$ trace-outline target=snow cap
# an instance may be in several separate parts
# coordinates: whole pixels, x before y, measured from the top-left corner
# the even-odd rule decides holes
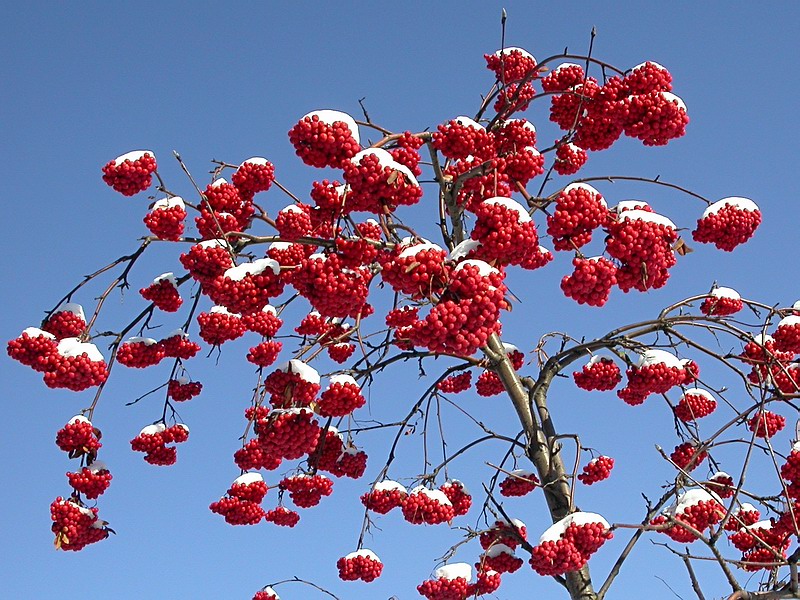
[[[440,567],[434,571],[434,577],[437,579],[442,579],[453,580],[458,578],[462,578],[468,582],[472,579],[472,566],[467,563],[452,563]]]
[[[358,386],[357,382],[352,376],[345,374],[341,374],[337,375],[334,375],[329,378],[330,384],[331,386],[336,383],[343,384],[350,384]]]
[[[636,209],[631,210],[626,210],[619,215],[620,220],[636,220],[654,223],[658,225],[662,225],[668,228],[676,229],[675,224],[668,218],[657,213]]]
[[[540,536],[539,544],[549,541],[556,541],[562,538],[563,534],[570,525],[574,524],[578,526],[593,523],[599,523],[603,525],[606,530],[610,529],[610,524],[599,514],[587,512],[576,512],[566,516],[551,526]]]
[[[647,348],[643,354],[641,354],[637,366],[640,367],[648,366],[658,364],[664,364],[668,367],[682,368],[681,360],[672,354],[666,351],[652,348]]]
[[[376,562],[380,562],[380,560],[376,554],[372,551],[368,549],[361,549],[350,553],[345,556],[345,560],[354,559],[352,558],[361,557],[368,558]]]
[[[56,340],[55,335],[35,327],[29,327],[24,329],[21,335],[24,334],[31,338],[38,337],[44,337],[52,340]]]
[[[94,344],[80,342],[79,338],[64,338],[58,343],[57,350],[60,355],[66,358],[75,358],[80,356],[86,354],[90,361],[95,362],[100,362],[104,361],[103,356]]]
[[[509,210],[516,212],[518,215],[518,222],[523,223],[532,221],[532,219],[527,210],[521,204],[510,198],[504,197],[493,197],[483,201],[484,204],[500,205]]]
[[[373,486],[373,491],[399,491],[403,493],[407,493],[406,487],[398,482],[391,480],[384,480],[377,483]]]
[[[360,143],[360,139],[358,127],[354,119],[349,115],[344,112],[326,109],[313,111],[302,117],[305,119],[306,117],[310,118],[317,116],[320,122],[331,125],[336,122],[343,122],[348,128],[352,136],[358,144]]]
[[[141,158],[146,154],[149,154],[154,157],[155,156],[153,152],[148,150],[134,150],[136,151],[131,151],[116,158],[114,161],[115,166],[120,166],[123,162],[130,160],[132,163]]]
[[[262,258],[230,268],[224,272],[223,276],[233,281],[241,281],[248,275],[258,275],[269,269],[277,276],[280,272],[280,264],[276,261],[270,258]]]
[[[238,477],[233,481],[233,485],[248,485],[253,483],[262,482],[264,481],[262,475],[257,472],[248,472],[243,474]]]
[[[733,206],[733,207],[743,211],[759,211],[758,206],[752,200],[741,197],[726,197],[710,205],[703,213],[702,217],[705,218],[718,212],[727,206]]]
[[[69,312],[81,318],[85,323],[85,314],[83,308],[80,304],[74,303],[69,302],[64,304],[58,308],[55,312],[57,313],[64,312]]]
[[[154,203],[152,210],[163,210],[175,207],[185,208],[185,204],[182,198],[178,196],[172,196],[174,197],[160,199]]]
[[[450,259],[454,261],[460,260],[466,257],[468,253],[479,248],[482,244],[480,241],[471,239],[466,239],[454,247],[450,254]]]
[[[429,489],[422,485],[419,485],[411,490],[410,494],[419,494],[424,495],[431,499],[436,501],[440,504],[448,506],[452,506],[452,504],[445,494],[440,489]]]
[[[162,432],[166,430],[166,425],[162,422],[146,425],[140,432],[139,435],[154,435]]]
[[[292,359],[277,367],[277,369],[284,372],[297,373],[300,377],[302,379],[312,384],[320,384],[320,375],[315,369],[304,362],[296,359]]]

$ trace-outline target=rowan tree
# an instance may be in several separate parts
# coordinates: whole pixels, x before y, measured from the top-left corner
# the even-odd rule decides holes
[[[606,311],[619,293],[637,294],[667,286],[672,270],[685,267],[691,247],[706,244],[730,253],[753,236],[763,217],[755,201],[740,197],[713,198],[669,181],[635,176],[580,177],[583,166],[626,136],[646,146],[662,146],[685,134],[689,112],[668,69],[649,59],[624,70],[587,54],[560,53],[538,60],[524,48],[505,47],[485,55],[488,88],[479,107],[454,107],[453,117],[421,131],[386,128],[369,117],[326,108],[287,118],[288,139],[310,174],[307,190],[290,190],[279,182],[281,166],[262,156],[213,161],[211,177],[204,181],[178,154],[149,150],[128,151],[102,165],[102,179],[115,191],[142,204],[142,236],[136,248],[84,278],[6,346],[10,357],[42,374],[44,385],[77,393],[75,414],[53,436],[70,463],[67,482],[54,482],[51,525],[57,549],[76,552],[109,536],[102,494],[120,475],[103,463],[103,425],[104,415],[122,409],[103,402],[106,383],[122,368],[154,373],[130,401],[152,407],[152,419],[131,429],[129,447],[154,468],[170,467],[189,443],[192,414],[217,357],[243,336],[249,349],[238,357],[253,365],[253,394],[223,407],[242,413],[242,435],[230,460],[231,478],[207,489],[210,515],[234,526],[297,527],[305,510],[326,511],[325,502],[347,477],[363,484],[349,506],[363,514],[363,528],[341,546],[337,569],[341,580],[371,582],[385,569],[378,547],[392,532],[378,530],[392,510],[405,527],[426,526],[452,529],[452,547],[430,550],[431,573],[408,574],[408,590],[431,600],[459,600],[501,593],[505,577],[554,578],[572,599],[603,598],[643,538],[661,544],[703,598],[695,564],[714,562],[736,598],[797,598],[797,513],[800,490],[800,447],[792,437],[800,383],[800,305],[778,306],[719,285],[667,306],[650,320],[629,324],[611,313],[608,333],[590,340],[568,331],[505,332],[502,318],[518,301],[507,280],[541,269],[546,280],[588,311]],[[646,499],[626,501],[626,520],[610,520],[593,510],[587,485],[613,493],[614,469],[626,460],[625,439],[615,448],[591,448],[592,431],[576,431],[550,414],[553,397],[579,388],[597,394],[602,402],[625,403],[635,424],[642,404],[662,404],[661,424],[654,427],[659,464],[641,477]],[[425,390],[416,398],[375,399],[369,390],[386,372],[399,368],[422,380]],[[679,201],[664,207],[617,194],[630,181],[668,189]],[[252,598],[293,597],[289,583],[301,583],[336,598],[320,581],[266,581]],[[123,322],[107,321],[105,307],[120,291],[137,288],[125,298],[131,317]],[[144,255],[164,245],[172,253],[161,274],[140,272]],[[450,421],[458,413],[470,423],[469,439],[454,449],[447,442]],[[422,457],[422,471],[399,469],[396,457],[417,447]],[[487,426],[487,413],[510,405],[517,421]],[[175,159],[186,177],[168,182],[158,167]],[[593,555],[614,551],[608,572],[590,571]],[[549,122],[533,123],[525,112],[534,104],[549,106]],[[377,434],[392,441],[384,455],[372,451]],[[754,468],[766,472],[752,488],[747,477]],[[476,476],[477,463],[489,467],[486,477]]]

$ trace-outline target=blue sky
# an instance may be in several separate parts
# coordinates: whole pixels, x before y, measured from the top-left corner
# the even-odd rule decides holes
[[[561,297],[557,284],[570,267],[565,256],[546,269],[512,280],[512,289],[522,300],[506,322],[507,339],[529,352],[540,335],[553,329],[594,336],[628,321],[654,316],[659,307],[708,289],[714,280],[767,303],[791,303],[800,296],[796,280],[798,222],[796,99],[800,90],[796,75],[798,9],[791,3],[776,3],[760,13],[746,3],[486,2],[264,3],[23,3],[5,17],[0,74],[4,83],[2,152],[6,214],[0,269],[6,292],[0,298],[2,340],[12,339],[39,319],[81,276],[134,249],[148,201],[145,194],[126,199],[104,186],[99,169],[111,158],[135,148],[152,148],[168,185],[189,196],[191,189],[169,154],[177,149],[200,182],[207,182],[212,158],[234,163],[257,154],[271,159],[280,182],[304,197],[319,174],[297,161],[285,133],[307,111],[329,107],[357,115],[362,97],[374,121],[390,129],[418,131],[475,110],[492,81],[482,56],[500,47],[500,7],[508,9],[507,45],[522,46],[540,58],[563,51],[585,52],[592,26],[596,26],[595,56],[625,69],[649,59],[667,66],[692,118],[686,136],[664,148],[647,149],[629,138],[590,158],[586,175],[658,175],[714,199],[733,195],[751,197],[761,206],[765,221],[753,241],[729,255],[703,247],[680,261],[667,288],[644,295],[615,294],[603,311],[579,307]],[[153,597],[248,598],[264,584],[298,575],[326,586],[343,598],[410,598],[459,533],[411,526],[389,514],[368,544],[386,563],[385,575],[370,587],[337,580],[335,558],[354,550],[361,522],[358,496],[382,465],[388,442],[384,434],[363,437],[372,461],[364,481],[337,483],[335,495],[308,512],[295,530],[229,527],[207,509],[239,473],[231,461],[255,377],[242,358],[247,342],[226,346],[219,361],[199,360],[192,374],[206,385],[203,395],[181,411],[193,431],[174,468],[152,468],[130,451],[128,440],[160,414],[160,399],[123,407],[155,379],[143,373],[116,372],[94,420],[104,433],[103,457],[116,476],[99,509],[119,534],[78,554],[57,553],[52,547],[48,506],[55,496],[68,493],[64,472],[74,467],[53,444],[55,431],[89,402],[92,395],[47,390],[36,374],[7,359],[0,360],[5,425],[0,456],[7,492],[1,519],[8,556],[0,568],[6,598],[48,598],[71,594],[87,599]],[[654,442],[670,447],[676,443],[662,407],[646,406],[634,418],[612,398],[600,403],[563,386],[554,389],[554,414],[565,431],[580,431],[589,444],[620,458],[619,480],[585,493],[585,509],[610,512],[614,520],[639,520],[639,491],[655,496],[668,474],[652,452]],[[618,598],[646,587],[655,598],[672,596],[659,577],[686,598],[692,591],[663,551],[644,544],[618,581]],[[703,206],[687,197],[657,189],[621,184],[597,186],[610,202],[642,197],[684,227],[692,227]],[[393,370],[370,392],[373,414],[390,418],[406,407],[420,387],[414,368]],[[160,247],[134,277],[124,305],[116,295],[108,308],[113,321],[136,307],[138,288],[174,264],[174,251]],[[525,589],[557,594],[556,586],[525,568],[505,580],[498,598],[515,598]],[[498,447],[457,463],[451,475],[478,483],[503,450]],[[513,413],[500,401],[472,397],[463,400],[469,409],[513,430]],[[528,523],[535,535],[547,526],[541,498],[528,497],[508,509]],[[558,135],[547,121],[547,102],[529,110],[543,146]],[[410,440],[398,476],[414,477],[422,465]],[[314,597],[311,590],[289,585],[278,590],[284,599]],[[475,434],[454,415],[451,444]],[[274,190],[267,195],[267,208],[277,210],[289,202]],[[597,556],[599,578],[614,555],[610,550]],[[422,228],[434,221],[419,205]],[[472,563],[477,549],[458,556]]]

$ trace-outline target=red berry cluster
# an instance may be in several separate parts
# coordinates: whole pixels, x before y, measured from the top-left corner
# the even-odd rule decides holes
[[[479,539],[481,547],[486,550],[495,545],[501,544],[513,549],[516,549],[521,540],[527,540],[527,530],[525,524],[521,521],[514,519],[510,523],[502,521],[496,521],[491,528],[481,533]]]
[[[443,491],[434,489],[430,490],[421,485],[411,490],[402,505],[402,512],[406,521],[415,524],[426,524],[433,525],[451,521],[456,514],[452,504]]]
[[[108,370],[105,361],[97,348],[94,344],[81,342],[78,338],[64,338],[58,344],[56,351],[47,362],[47,370],[44,374],[43,381],[49,388],[65,388],[76,392],[101,385],[108,378]]]
[[[385,210],[393,210],[399,206],[408,206],[416,204],[422,198],[422,189],[408,167],[395,161],[389,151],[379,148],[371,148],[360,152],[351,159],[343,163],[343,177],[349,188],[343,207],[343,213],[364,211],[376,214],[383,214]]]
[[[238,189],[246,193],[253,194],[260,192],[267,191],[271,186],[274,180],[274,165],[267,160],[261,157],[253,157],[242,162],[232,176],[232,182]]]
[[[275,219],[275,226],[281,238],[286,241],[295,241],[302,237],[310,235],[313,227],[311,219],[311,207],[303,204],[292,204],[279,211]]]
[[[104,182],[118,192],[126,196],[132,196],[150,187],[152,180],[152,174],[157,167],[154,155],[148,151],[132,151],[108,162],[102,169]]]
[[[250,348],[246,357],[248,361],[259,367],[266,367],[272,365],[276,360],[282,348],[282,343],[274,341],[267,341]]]
[[[440,489],[451,503],[453,510],[455,516],[462,516],[467,514],[472,504],[472,496],[462,482],[454,479],[450,479],[440,486]]]
[[[218,501],[212,503],[209,507],[211,511],[224,517],[227,523],[234,525],[255,525],[265,516],[265,512],[260,505],[269,489],[259,473],[245,473],[236,479],[229,488],[226,495]]]
[[[162,345],[152,338],[132,337],[127,340],[119,346],[116,357],[117,361],[124,366],[135,368],[146,368],[158,364],[165,356],[165,352]]]
[[[529,76],[534,76],[536,71],[537,64],[535,58],[522,48],[510,47],[498,51],[490,55],[483,55],[487,63],[487,68],[493,71],[498,81],[502,83],[509,83],[518,82]]]
[[[188,439],[189,431],[187,426],[180,423],[167,427],[162,421],[143,428],[137,436],[131,440],[131,446],[134,451],[145,453],[145,461],[151,464],[159,466],[168,466],[174,464],[177,459],[177,447],[166,445],[172,443],[183,443]]]
[[[314,309],[324,316],[343,318],[349,316],[357,316],[364,307],[368,293],[368,285],[371,275],[363,269],[354,270],[345,267],[336,254],[315,254],[303,260],[292,276],[292,283],[299,294],[309,300]]]
[[[167,395],[171,399],[178,402],[187,401],[199,395],[202,390],[202,383],[197,381],[191,382],[185,377],[181,377],[177,379],[171,379],[168,383]]]
[[[489,548],[480,558],[478,563],[476,563],[476,568],[480,569],[491,570],[501,574],[504,573],[512,573],[518,570],[522,565],[524,561],[520,558],[516,557],[514,550],[502,544],[498,544]]]
[[[670,455],[671,459],[680,470],[691,471],[698,467],[707,457],[707,454],[704,450],[699,452],[695,444],[691,442],[686,442],[677,446]]]
[[[203,201],[200,206],[200,216],[195,218],[195,222],[201,237],[208,240],[222,237],[223,233],[238,232],[243,231],[248,228],[255,211],[252,200],[252,194],[238,188],[223,178],[218,178],[208,185],[203,193]]]
[[[188,335],[183,330],[179,329],[169,334],[166,338],[162,339],[159,343],[163,349],[166,357],[179,358],[183,360],[187,360],[194,357],[200,350],[200,345],[189,340]]]
[[[563,277],[560,286],[565,295],[579,303],[600,307],[606,303],[609,297],[611,289],[617,282],[616,276],[617,268],[611,261],[602,257],[594,257],[590,258],[575,258],[572,262],[574,269],[573,274]]]
[[[709,392],[696,388],[687,390],[682,396],[680,400],[674,409],[675,415],[678,419],[684,422],[690,422],[709,415],[716,409],[717,403]]]
[[[748,428],[754,433],[755,437],[762,438],[771,438],[785,427],[786,421],[785,417],[769,411],[763,410],[755,414],[748,422]]]
[[[78,551],[90,544],[103,540],[110,534],[105,526],[105,522],[98,519],[98,508],[89,509],[74,499],[65,500],[58,496],[50,506],[51,518],[53,522],[51,529],[55,535],[55,545],[57,549],[68,551]]]
[[[267,511],[264,518],[266,521],[274,523],[275,525],[287,527],[294,527],[299,522],[300,518],[299,514],[295,511],[279,506],[274,509]]]
[[[393,509],[402,506],[408,494],[406,488],[397,482],[389,480],[385,480],[375,484],[372,490],[362,495],[360,499],[363,505],[370,510],[380,514],[386,514]]]
[[[360,149],[358,128],[354,120],[348,115],[341,112],[329,110],[323,110],[310,113],[303,117],[289,132],[289,138],[297,155],[305,164],[316,167],[341,167],[343,162],[355,156]]]
[[[609,539],[613,537],[608,523],[599,514],[577,512],[569,515],[552,526],[542,535],[538,544],[532,548],[530,563],[532,567],[539,575],[554,576],[581,569],[592,555]]]
[[[595,229],[606,226],[609,220],[609,211],[606,203],[601,194],[595,189],[587,184],[579,183],[567,186],[558,196],[553,214],[547,216],[547,232],[553,239],[555,249],[571,251],[580,248],[589,242]]]
[[[744,564],[743,568],[748,571],[768,570],[781,561],[777,560],[776,554],[785,558],[787,550],[791,543],[791,536],[784,531],[779,522],[771,521],[761,521],[744,527],[728,537],[731,542],[738,550],[743,552],[742,560]]]
[[[609,478],[614,465],[614,459],[607,456],[600,456],[589,461],[584,467],[581,473],[577,477],[584,485],[591,485],[595,483]]]
[[[446,285],[450,270],[446,262],[447,254],[445,250],[434,244],[422,241],[408,240],[407,243],[401,243],[392,251],[379,256],[382,279],[390,285],[393,290],[418,299],[440,294]],[[408,315],[412,310],[406,310],[404,324],[409,324]],[[390,326],[403,326],[397,323]],[[397,309],[392,313],[396,313],[402,309]]]
[[[179,309],[183,302],[176,286],[176,279],[172,273],[165,273],[154,279],[150,286],[140,289],[140,295],[146,300],[153,302],[156,307],[161,310],[167,312],[175,312]]]
[[[727,316],[739,312],[743,307],[743,303],[739,294],[731,288],[717,287],[712,290],[707,298],[702,303],[700,307],[701,312],[708,316]]]
[[[589,391],[597,390],[602,391],[608,391],[613,389],[619,384],[622,379],[621,371],[617,365],[612,359],[599,356],[593,356],[587,364],[583,366],[582,370],[577,372],[573,372],[573,378],[577,386],[582,389]]]
[[[406,130],[397,141],[397,146],[390,151],[392,156],[395,161],[407,167],[416,178],[423,172],[419,166],[421,156],[418,150],[424,143],[423,139],[414,135],[410,132]]]
[[[215,306],[208,312],[200,313],[197,318],[199,326],[199,335],[206,343],[216,346],[241,337],[245,332],[245,326],[240,315],[231,313],[225,308],[221,306]]]
[[[665,393],[675,386],[694,380],[695,374],[688,370],[687,365],[671,354],[665,351],[656,349],[647,349],[641,356],[638,364],[630,367],[626,372],[628,381],[625,388],[617,392],[618,396],[631,405],[641,404],[651,394],[661,394]]]
[[[271,394],[270,401],[275,408],[302,407],[308,406],[315,400],[320,388],[320,378],[318,373],[311,367],[301,361],[293,359],[281,365],[266,377],[264,384],[265,390]]]
[[[68,453],[70,458],[75,458],[86,454],[89,460],[94,460],[98,450],[102,445],[99,441],[101,435],[99,430],[95,428],[87,418],[81,415],[77,415],[71,419],[68,423],[57,432],[55,441],[57,446],[63,451]]]
[[[559,143],[555,156],[554,170],[560,175],[571,175],[576,173],[588,161],[588,155],[586,151],[573,143],[568,142],[566,143]]]
[[[83,468],[77,472],[70,472],[66,473],[69,483],[75,490],[75,491],[84,495],[89,499],[96,499],[106,491],[110,485],[112,476],[105,464],[99,461],[94,461],[88,466]]]
[[[417,586],[417,592],[428,600],[464,600],[470,592],[469,579],[471,579],[471,566],[465,563],[455,563],[442,566],[434,572],[434,579],[426,580]]]
[[[309,475],[301,474],[282,479],[279,485],[282,489],[287,490],[293,503],[300,508],[309,508],[317,505],[323,496],[330,496],[332,492],[333,483],[330,479],[323,475]]]
[[[311,411],[306,409],[275,409],[262,418],[256,418],[255,427],[257,435],[254,447],[260,450],[264,457],[276,457],[278,465],[281,459],[294,460],[314,451],[318,444],[320,433],[320,428]],[[274,464],[274,460],[267,459],[267,465]],[[237,464],[241,467],[242,463],[237,460]],[[272,468],[277,468],[277,463]]]
[[[538,236],[535,224],[524,207],[510,198],[494,197],[483,201],[474,207],[476,221],[470,237],[481,243],[475,250],[476,257],[487,262],[495,262],[502,265],[520,265],[530,260],[532,255],[538,252]]]
[[[226,270],[234,266],[231,256],[232,251],[225,241],[216,239],[202,242],[191,247],[189,252],[180,256],[180,261],[194,279],[200,283],[207,284],[223,274]]]
[[[24,330],[20,336],[7,342],[7,352],[10,357],[24,365],[30,367],[39,372],[47,372],[50,368],[50,361],[56,355],[58,345],[54,335],[40,329],[31,327]]]
[[[668,269],[677,263],[672,246],[678,238],[675,226],[669,219],[655,213],[642,210],[628,210],[621,213],[609,226],[609,235],[606,242],[606,249],[610,256],[618,260],[621,264],[616,273],[617,284],[624,293],[634,289],[644,292],[650,289],[658,289],[665,285],[669,277]]]
[[[795,315],[791,315],[781,319],[776,330],[772,335],[774,340],[775,348],[780,352],[792,353],[795,354],[800,353],[800,316]]]
[[[379,558],[371,551],[367,549],[361,549],[338,559],[337,564],[340,579],[344,581],[350,581],[361,580],[365,582],[370,582],[379,577],[383,569],[383,565]]]
[[[278,296],[283,292],[284,282],[280,276],[280,266],[278,262],[269,258],[262,258],[227,269],[222,275],[204,285],[203,289],[209,296],[215,304],[223,306],[233,313],[243,314],[261,311],[269,302],[270,298]]]
[[[253,596],[252,600],[280,600],[280,599],[276,592],[270,587],[267,587],[259,591]]]
[[[721,498],[725,499],[733,496],[735,492],[734,480],[729,474],[720,471],[716,473],[706,482],[705,487],[712,492]]]
[[[457,375],[450,376],[437,383],[437,389],[442,392],[447,393],[459,393],[468,389],[471,387],[472,371],[467,371]]]
[[[81,337],[87,326],[83,309],[80,304],[68,303],[61,307],[47,318],[42,327],[44,331],[54,335],[56,339],[61,340],[65,338]]]
[[[329,386],[321,393],[317,411],[321,416],[328,417],[341,417],[350,414],[356,409],[364,405],[366,401],[361,393],[360,388],[357,383],[351,376],[345,375],[340,375],[331,377]]]
[[[161,240],[178,241],[184,233],[187,214],[182,198],[175,196],[176,197],[166,198],[156,201],[153,205],[150,211],[142,220],[152,235]]]
[[[485,397],[489,397],[501,394],[505,391],[505,387],[502,381],[495,372],[488,370],[484,370],[478,378],[476,382],[476,391],[478,395]]]
[[[500,494],[507,497],[517,497],[524,496],[531,492],[541,483],[535,473],[527,470],[518,469],[511,472],[504,480],[500,482]]]
[[[276,308],[268,304],[263,307],[261,311],[242,315],[242,320],[247,330],[257,333],[265,337],[271,338],[275,336],[284,322],[277,316]]]
[[[719,249],[730,252],[737,246],[750,239],[761,222],[762,218],[761,213],[756,204],[749,199],[738,197],[730,197],[718,201],[709,206],[698,221],[696,229],[692,232],[692,236],[695,241],[703,243],[712,243]]]
[[[487,131],[483,126],[466,116],[460,116],[438,126],[438,131],[433,134],[433,146],[448,158],[462,160],[472,156],[485,160],[491,157],[494,151],[494,137],[492,133]]]

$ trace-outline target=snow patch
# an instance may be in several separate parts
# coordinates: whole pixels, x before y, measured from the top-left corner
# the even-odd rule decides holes
[[[690,395],[698,395],[703,397],[709,400],[715,401],[713,395],[709,392],[703,389],[697,388],[689,388],[682,394],[681,399],[682,399]]]
[[[227,184],[228,182],[226,179],[222,178],[218,178],[211,183],[211,187],[214,188],[224,184]]]
[[[52,340],[56,340],[55,335],[35,327],[28,327],[21,333],[26,335],[31,338],[38,337],[44,337]]]
[[[354,119],[349,115],[344,112],[326,109],[313,111],[302,117],[305,119],[306,117],[311,118],[317,116],[320,122],[322,122],[328,125],[332,125],[336,122],[343,122],[348,128],[352,136],[358,144],[360,142],[359,129]]]
[[[155,339],[147,337],[133,336],[125,340],[125,343],[130,344],[138,344],[140,343],[146,346],[150,346],[154,345],[158,343]]]
[[[185,204],[182,198],[178,196],[173,196],[173,197],[161,199],[155,202],[152,210],[163,210],[175,207],[179,207],[185,210]]]
[[[508,554],[512,556],[516,556],[514,550],[508,546],[503,544],[495,544],[485,551],[485,556],[489,558],[494,558],[501,554]]]
[[[292,359],[277,367],[277,370],[290,373],[297,373],[300,377],[302,379],[312,384],[320,384],[320,375],[314,368],[299,360],[295,359]]]
[[[262,165],[266,165],[268,162],[266,158],[260,157],[252,157],[247,159],[241,163],[240,167],[246,164]]]
[[[141,158],[146,154],[149,154],[154,157],[155,156],[153,152],[148,150],[134,150],[136,151],[131,151],[116,158],[114,161],[115,166],[119,166],[126,161],[136,162],[135,161]]]
[[[64,338],[58,343],[57,350],[60,355],[66,358],[75,358],[80,356],[86,354],[90,361],[95,362],[100,362],[104,361],[104,357],[94,344],[81,342],[78,338]]]
[[[644,68],[648,63],[663,71],[667,71],[667,69],[658,63],[654,61],[646,61],[633,67],[630,71],[633,72],[639,69]]]
[[[686,106],[684,102],[681,98],[676,95],[669,92],[660,92],[660,95],[666,100],[673,103],[677,104],[678,108],[684,110],[682,111],[687,112]]]
[[[91,425],[91,423],[88,418],[82,415],[76,415],[69,420],[67,424],[72,424],[76,423],[83,422],[87,423]]]
[[[716,287],[711,291],[709,295],[715,298],[723,298],[736,300],[740,300],[741,298],[740,294],[732,288],[726,287]]]
[[[484,126],[478,123],[469,117],[461,115],[457,117],[453,120],[458,124],[465,127],[468,127],[479,130],[485,130]]]
[[[222,306],[216,305],[209,310],[209,313],[214,314],[221,314],[233,317],[239,318],[242,316],[237,313],[233,313],[229,312],[227,308]]]
[[[534,57],[530,53],[523,49],[519,47],[508,47],[494,52],[494,56],[498,56],[498,57],[510,54],[513,52],[519,52],[525,57],[529,58],[536,62]]]
[[[600,193],[597,189],[590,185],[585,183],[572,183],[564,188],[563,193],[567,194],[573,190],[583,190],[587,191],[592,194],[602,197]],[[605,202],[603,199],[603,203],[605,206]]]
[[[424,250],[445,252],[440,246],[430,242],[422,242],[415,245],[412,245],[404,248],[398,256],[399,259],[416,256],[420,252]]]
[[[419,494],[427,496],[430,499],[438,502],[443,505],[452,506],[452,504],[445,494],[440,489],[429,489],[422,485],[419,485],[411,490],[410,494]]]
[[[660,214],[636,209],[631,210],[626,210],[619,215],[620,220],[636,220],[654,223],[658,225],[662,225],[668,228],[676,229],[675,224],[668,218]]]
[[[399,491],[403,493],[407,493],[406,487],[398,482],[391,480],[383,480],[383,481],[376,483],[373,488],[374,491]]]
[[[442,566],[434,571],[434,577],[437,579],[442,579],[453,580],[458,578],[462,578],[468,582],[472,579],[472,566],[467,563],[453,563]]]
[[[576,512],[567,516],[555,523],[544,532],[539,540],[539,544],[550,541],[554,542],[560,539],[568,527],[573,524],[579,526],[592,523],[599,523],[603,525],[606,530],[610,529],[610,524],[600,515],[596,513],[584,512]]]
[[[710,205],[703,213],[702,217],[705,218],[718,212],[727,206],[731,206],[743,211],[759,211],[758,206],[752,200],[742,197],[726,197]]]
[[[337,383],[344,385],[345,384],[350,384],[358,386],[357,382],[352,376],[345,374],[340,374],[329,377],[330,386]]]
[[[471,239],[466,239],[453,248],[450,254],[450,259],[454,261],[460,260],[466,257],[468,253],[479,248],[482,244],[480,241]]]
[[[162,432],[166,430],[166,425],[162,422],[157,423],[145,426],[140,432],[139,435],[154,435]]]
[[[499,274],[500,272],[495,268],[491,266],[484,261],[480,260],[471,259],[469,260],[465,260],[461,262],[455,267],[454,272],[458,272],[460,270],[465,266],[469,265],[477,267],[480,275],[483,276],[488,276],[492,274]]]
[[[64,303],[55,313],[65,312],[69,312],[77,316],[85,322],[86,322],[85,315],[83,307],[79,304],[75,303]]]
[[[245,263],[228,269],[224,272],[223,276],[233,281],[241,281],[248,275],[258,275],[269,269],[277,276],[280,272],[280,266],[278,262],[269,258],[261,258],[248,263]]]
[[[263,478],[261,474],[257,472],[249,472],[241,475],[234,480],[232,485],[247,485],[259,482],[264,482]]]
[[[637,366],[640,367],[649,366],[657,364],[664,364],[669,367],[681,368],[682,364],[680,359],[668,352],[663,350],[650,348],[646,350],[640,357]]]
[[[358,557],[364,557],[380,563],[380,560],[376,554],[372,551],[368,549],[362,549],[350,553],[345,556],[345,560],[352,559]]]
[[[488,199],[484,200],[484,204],[500,205],[512,211],[517,212],[518,216],[518,222],[523,223],[532,221],[532,219],[527,210],[520,204],[511,198],[503,197],[493,197]]]
[[[777,326],[780,327],[784,326],[787,327],[800,326],[800,316],[791,315],[785,317],[780,320]]]

